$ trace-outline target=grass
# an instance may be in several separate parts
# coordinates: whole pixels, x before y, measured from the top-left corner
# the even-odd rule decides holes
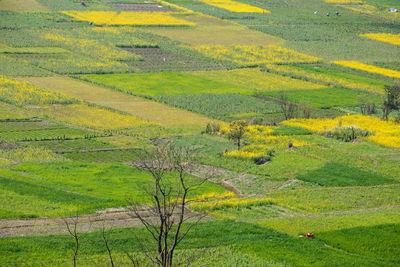
[[[220,82],[216,82],[209,79],[197,77],[187,73],[167,72],[161,72],[159,73],[111,74],[101,75],[84,75],[82,77],[91,81],[111,87],[117,88],[135,95],[149,96],[166,95],[189,94],[216,93],[222,94],[227,93],[249,93],[249,89],[243,89],[236,86]]]
[[[142,188],[151,185],[152,178],[149,173],[135,168],[120,164],[97,164],[74,162],[53,162],[49,163],[22,163],[10,170],[0,170],[3,183],[2,188],[4,200],[1,212],[3,218],[17,218],[22,216],[53,217],[70,215],[76,213],[92,213],[97,210],[106,208],[126,206],[128,198],[143,203],[147,201]],[[192,196],[212,192],[223,193],[226,189],[206,181],[204,185],[192,192]],[[199,178],[189,177],[187,182],[192,183],[198,181]],[[168,181],[173,182],[173,174],[168,175]],[[31,201],[31,205],[26,204]],[[16,215],[13,211],[18,211]]]
[[[392,261],[398,264],[400,263],[400,249],[398,245],[400,238],[399,232],[400,230],[400,224],[384,224],[382,225],[370,226],[366,227],[364,226],[321,233],[318,238],[326,242],[330,245],[339,249],[343,249],[352,253],[356,253],[363,256],[379,258]],[[375,245],[379,243],[379,246]]]
[[[0,10],[17,11],[21,12],[38,11],[49,11],[49,9],[36,0],[32,0],[24,1],[23,3],[19,1],[7,0],[2,0],[0,4]]]
[[[204,129],[207,123],[210,119],[189,112],[174,108],[141,98],[136,97],[112,90],[103,88],[92,84],[64,77],[30,77],[23,79],[37,85],[39,85],[54,92],[58,92],[68,96],[84,100],[102,106],[108,107],[131,114],[140,119],[149,121],[155,124],[158,124],[166,128],[172,129],[176,132],[183,133],[187,133],[198,132]]]
[[[0,72],[2,75],[13,76],[19,75],[20,76],[29,76],[34,75],[41,76],[50,75],[51,73],[52,72],[46,70],[30,64],[26,62],[21,61],[8,56],[0,55]]]
[[[42,148],[50,150],[57,152],[73,152],[83,150],[109,149],[117,148],[117,146],[110,143],[104,140],[99,140],[99,138],[94,138],[90,139],[86,139],[64,140],[40,141],[30,142],[22,142],[17,144],[19,145],[29,147],[33,147]]]
[[[334,188],[300,189],[288,191],[273,192],[266,195],[271,198],[281,205],[296,211],[303,211],[316,214],[320,213],[344,210],[355,210],[399,205],[400,201],[400,198],[397,193],[399,189],[399,185],[373,186]]]
[[[274,102],[252,97],[252,96],[237,94],[201,94],[197,95],[181,94],[182,95],[164,96],[159,96],[155,98],[159,101],[175,107],[181,108],[205,115],[220,120],[235,120],[243,118],[256,117],[261,117],[269,113],[276,113],[280,112],[280,108],[278,104]]]
[[[31,118],[31,116],[27,114],[27,112],[21,109],[11,105],[4,103],[0,103],[0,120],[23,120]]]
[[[396,154],[398,157],[398,151],[382,147],[376,144],[368,142],[362,142],[364,143],[352,144],[339,143],[338,145],[321,145],[306,146],[301,148],[297,148],[298,153],[314,158],[316,157],[328,162],[335,158],[335,162],[349,166],[353,168],[375,173],[379,176],[388,177],[398,181],[398,176],[400,172],[400,168],[397,167],[398,164],[396,158]],[[393,158],[390,157],[392,154]]]
[[[289,101],[298,104],[302,104],[306,103],[310,106],[314,108],[328,108],[344,106],[355,106],[359,105],[359,97],[364,96],[368,99],[370,99],[375,102],[379,102],[381,98],[375,95],[369,94],[363,92],[340,88],[327,88],[325,89],[303,90],[288,90],[284,91]],[[264,91],[262,94],[263,95],[276,98],[279,98],[281,93],[279,91],[275,92]]]
[[[197,27],[189,29],[175,28],[166,28],[168,29],[155,28],[147,29],[152,33],[164,36],[177,41],[194,45],[212,45],[216,44],[225,45],[237,44],[248,45],[256,44],[257,45],[276,44],[280,44],[282,40],[271,35],[261,34],[257,31],[248,29],[242,26],[237,25],[225,20],[221,20],[211,17],[196,15],[184,16],[186,20],[196,23]]]
[[[280,135],[309,135],[313,133],[305,129],[297,127],[294,127],[282,125],[283,126],[281,126],[274,128],[272,134],[275,135],[279,136]]]
[[[369,257],[362,255],[353,255],[324,246],[324,242],[317,240],[309,240],[296,238],[268,229],[250,224],[224,220],[201,223],[191,231],[178,248],[193,249],[198,248],[227,247],[232,249],[236,257],[241,259],[244,265],[248,257],[280,264],[292,264],[298,266],[323,265],[334,263],[343,266],[348,266],[355,264],[366,266],[373,266],[379,263],[394,266],[396,262],[378,259],[381,254],[375,257]],[[25,261],[29,258],[29,263],[34,265],[44,261],[50,262],[55,266],[64,265],[71,260],[73,241],[68,235],[55,235],[53,236],[4,238],[0,240],[0,248],[3,252],[1,261],[10,264],[17,264]],[[141,249],[132,237],[132,232],[140,238],[145,238],[147,232],[142,228],[136,229],[116,229],[109,232],[110,243],[114,253],[123,252],[125,248],[129,246],[129,251],[137,252]],[[80,251],[78,262],[85,262],[85,266],[92,266],[97,263],[91,263],[96,256],[104,255],[106,252],[99,233],[85,234],[85,244]],[[207,255],[208,259],[211,255],[211,266],[221,266],[212,264],[222,255],[215,254]],[[392,242],[383,240],[387,246]],[[30,256],[35,252],[35,257]]]
[[[84,162],[103,163],[122,163],[139,160],[141,152],[139,149],[120,149],[116,150],[103,151],[81,152],[75,152],[63,154],[64,157],[70,159],[74,161]]]
[[[311,171],[306,174],[299,176],[296,178],[307,182],[315,183],[322,186],[352,186],[357,185],[361,186],[366,185],[375,185],[391,183],[395,183],[395,181],[387,177],[372,172],[350,167],[346,165],[338,163],[333,162],[329,162],[321,168],[316,170]]]
[[[312,216],[306,216],[287,218],[279,218],[267,220],[261,220],[257,223],[265,227],[271,228],[284,233],[295,236],[300,234],[304,235],[309,232],[316,233],[320,233],[350,228],[364,226],[371,226],[383,224],[399,223],[399,215],[400,211],[399,208],[392,208],[390,209],[386,209],[357,212],[357,211],[349,213]]]
[[[67,127],[59,124],[55,124],[43,122],[39,122],[21,121],[14,122],[2,122],[1,125],[2,130],[0,133],[0,137],[6,140],[11,141],[35,141],[52,140],[75,139],[86,138],[98,136],[104,136],[104,134],[100,133],[91,132],[84,130],[72,128]]]
[[[264,71],[258,68],[252,68],[248,69],[226,70],[217,71],[199,72],[194,72],[193,74],[200,77],[237,86],[254,89],[256,92],[265,91],[295,90],[310,89],[315,89],[322,88],[328,86],[307,81],[301,80]]]

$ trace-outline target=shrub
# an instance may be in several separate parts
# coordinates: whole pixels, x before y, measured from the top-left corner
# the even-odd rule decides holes
[[[353,141],[359,137],[365,137],[370,135],[370,132],[367,130],[363,130],[358,128],[354,126],[338,126],[324,133],[326,137],[334,138],[347,142]]]

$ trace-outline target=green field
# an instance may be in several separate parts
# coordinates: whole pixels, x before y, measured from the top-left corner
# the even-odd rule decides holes
[[[400,16],[388,8],[399,8],[397,0],[217,0],[85,0],[0,0],[0,266],[73,266],[74,242],[64,223],[76,215],[79,243],[76,266],[110,266],[109,253],[113,256],[115,266],[131,266],[130,253],[139,266],[158,266],[148,258],[149,254],[160,255],[149,230],[161,229],[162,212],[175,231],[182,206],[178,204],[173,210],[155,209],[157,202],[167,206],[180,202],[185,185],[201,184],[187,195],[180,242],[176,249],[172,266],[400,266],[399,234],[400,216],[400,98],[385,91],[390,85],[396,91],[400,82]],[[179,170],[186,174],[180,191],[168,191],[180,183]],[[136,207],[152,225],[144,224],[132,210]],[[383,121],[385,106],[391,108],[387,122]],[[102,233],[102,225],[110,250],[106,249]],[[150,156],[154,150],[161,152],[157,160]],[[158,186],[155,181],[158,175],[166,176]],[[170,249],[171,235],[164,240]],[[306,233],[315,233],[315,238],[307,238]],[[196,225],[196,216],[205,217]]]

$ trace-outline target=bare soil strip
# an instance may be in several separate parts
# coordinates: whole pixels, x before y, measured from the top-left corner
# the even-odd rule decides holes
[[[77,226],[78,232],[92,232],[101,230],[104,226],[105,229],[134,227],[143,226],[139,219],[135,216],[133,212],[122,208],[118,209],[109,209],[104,211],[100,211],[95,214],[91,214],[67,217],[55,218],[16,219],[6,219],[0,220],[0,238],[8,237],[25,236],[54,235],[52,234],[68,234],[65,222],[77,218],[78,223]],[[140,213],[150,221],[157,222],[158,217],[154,217],[154,215],[144,209]],[[206,217],[201,220],[210,220],[213,218]],[[186,214],[194,214],[190,211],[186,211]]]

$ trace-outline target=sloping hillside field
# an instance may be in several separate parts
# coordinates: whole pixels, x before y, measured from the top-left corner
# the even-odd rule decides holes
[[[24,0],[0,0],[0,266],[349,266],[400,266],[400,2],[394,0]]]

